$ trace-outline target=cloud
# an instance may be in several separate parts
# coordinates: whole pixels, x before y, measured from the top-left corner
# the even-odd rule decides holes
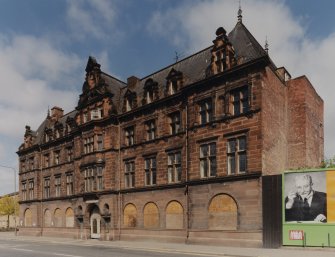
[[[1,90],[0,101],[0,114],[2,118],[0,125],[0,135],[5,136],[15,137],[23,133],[25,124],[29,123],[36,128],[46,115],[48,106],[51,105],[58,105],[66,110],[72,110],[74,106],[78,94],[73,85],[73,80],[79,81],[79,73],[78,68],[82,62],[77,56],[67,54],[54,48],[48,41],[29,36],[14,36],[11,38],[2,35],[0,43],[0,76],[2,79],[0,86]]]
[[[115,30],[114,24],[116,20],[117,15],[115,2],[106,0],[80,0],[76,1],[67,1],[67,19],[68,23],[72,30],[73,34],[81,40],[87,37],[91,37],[99,39],[104,39],[108,38],[111,34],[111,30]]]
[[[81,60],[73,54],[65,53],[54,48],[48,40],[24,35],[16,35],[10,38],[2,36],[3,40],[0,41],[1,55],[1,62],[4,63],[11,68],[15,66],[15,71],[19,71],[22,76],[29,78],[47,80],[59,83],[60,75],[65,74],[71,75],[67,72],[77,67],[81,64]]]
[[[335,156],[335,118],[335,102],[332,98],[333,92],[331,85],[333,84],[332,73],[333,61],[335,57],[335,38],[334,33],[323,39],[314,39],[307,36],[306,18],[294,16],[284,1],[276,1],[255,0],[251,1],[243,1],[242,5],[243,13],[243,22],[262,46],[267,36],[270,46],[270,56],[278,66],[285,66],[293,77],[306,74],[325,103],[325,157]],[[225,1],[213,0],[211,1],[187,1],[175,8],[155,12],[152,16],[147,28],[153,35],[162,37],[170,41],[170,43],[186,49],[185,52],[192,53],[212,44],[211,40],[215,38],[215,30],[222,25],[229,32],[237,22],[238,1],[229,0]]]
[[[78,98],[78,81],[83,81],[82,75],[83,71],[83,61],[77,56],[73,54],[68,54],[54,47],[52,43],[45,39],[23,35],[14,35],[10,36],[0,34],[0,75],[1,79],[0,88],[1,92],[0,97],[0,114],[1,118],[0,127],[0,165],[15,167],[17,166],[17,157],[15,153],[22,142],[25,129],[25,125],[30,125],[33,130],[36,130],[47,114],[48,106],[52,107],[56,105],[67,111],[73,110]],[[8,181],[10,182],[1,184],[0,193],[8,193],[13,191],[13,187],[11,171],[0,167],[0,181]]]

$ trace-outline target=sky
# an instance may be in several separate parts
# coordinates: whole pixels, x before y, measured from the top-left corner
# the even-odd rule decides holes
[[[218,27],[224,27],[228,32],[232,30],[237,21],[238,0],[70,0],[0,0],[0,118],[0,165],[13,168],[0,168],[0,195],[14,191],[14,169],[18,171],[18,160],[16,152],[23,139],[26,124],[35,131],[47,115],[48,108],[58,106],[64,109],[66,113],[74,109],[77,104],[84,80],[86,63],[89,56],[94,56],[101,65],[102,70],[124,81],[131,76],[144,77],[174,62],[176,54],[182,59],[211,45]],[[325,157],[329,158],[335,156],[335,109],[334,92],[335,28],[335,19],[333,13],[335,9],[335,0],[241,0],[243,23],[262,46],[268,40],[270,57],[278,67],[284,66],[294,78],[305,74],[324,101],[325,117]]]

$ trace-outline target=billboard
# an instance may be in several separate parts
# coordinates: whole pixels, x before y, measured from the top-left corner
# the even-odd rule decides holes
[[[285,172],[283,176],[283,245],[308,246],[335,247],[335,170],[324,169],[318,170],[306,170]]]

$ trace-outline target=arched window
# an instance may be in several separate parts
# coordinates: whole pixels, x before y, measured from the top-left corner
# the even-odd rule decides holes
[[[179,202],[175,201],[172,201],[167,205],[166,210],[166,228],[169,229],[183,229],[183,208],[181,204]]]
[[[49,209],[46,209],[44,213],[44,226],[46,227],[50,227],[51,225],[51,213]]]
[[[159,226],[159,212],[158,208],[155,203],[150,202],[145,205],[143,213],[144,213],[144,228],[158,228]]]
[[[210,203],[208,212],[209,216],[208,223],[208,228],[212,230],[237,230],[237,216],[238,216],[236,203],[233,198],[225,194],[215,196]]]
[[[26,209],[24,215],[24,226],[28,227],[32,226],[32,213],[30,209]]]
[[[123,223],[125,227],[136,227],[137,223],[137,211],[136,206],[130,203],[126,205],[124,209],[123,219]]]
[[[72,208],[67,208],[67,209],[65,213],[65,223],[66,227],[74,227],[74,212]]]
[[[61,227],[62,225],[62,218],[61,211],[58,207],[54,212],[54,226],[57,227]]]

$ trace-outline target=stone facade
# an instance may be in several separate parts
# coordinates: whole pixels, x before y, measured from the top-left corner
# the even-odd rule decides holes
[[[125,83],[101,71],[100,65],[93,57],[89,58],[86,69],[86,77],[76,109],[66,115],[60,107],[54,107],[35,132],[27,125],[24,142],[18,150],[20,166],[20,234],[55,236],[65,236],[75,238],[99,238],[103,240],[135,240],[152,239],[165,241],[252,246],[262,246],[262,193],[262,176],[279,174],[287,169],[305,166],[319,166],[323,156],[323,102],[305,76],[291,80],[287,71],[274,65],[267,53],[246,29],[240,15],[236,27],[227,35],[223,27],[217,30],[213,45],[142,79],[131,77]]]

